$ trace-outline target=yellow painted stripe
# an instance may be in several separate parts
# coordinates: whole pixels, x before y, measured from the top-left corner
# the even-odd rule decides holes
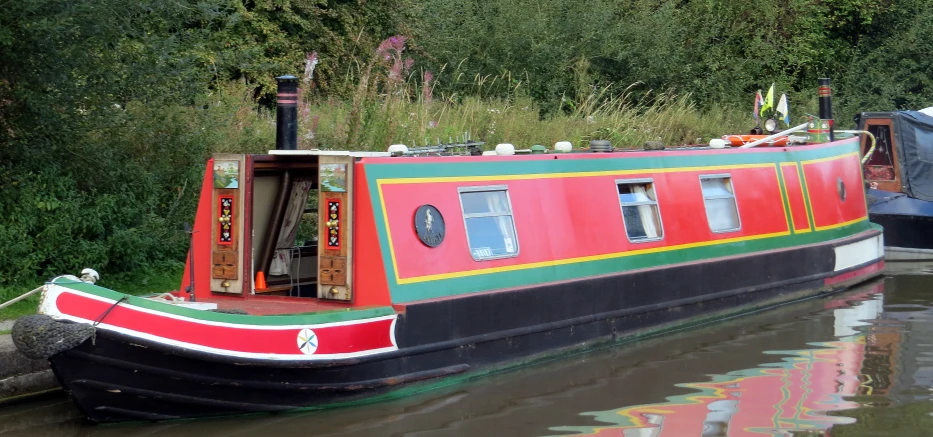
[[[804,171],[802,162],[798,164],[798,173],[801,190],[803,197],[806,215],[807,216],[808,228],[812,230],[814,225],[810,218],[812,214],[812,209],[810,205],[809,194],[809,185],[807,184],[805,171]]]
[[[797,163],[793,162],[785,162],[780,164],[781,170],[783,172],[784,167],[793,167],[795,176],[798,180],[798,184],[800,187],[801,197],[806,213],[807,203],[803,189],[803,185],[799,177],[799,173],[797,170]],[[788,199],[788,203],[787,203],[789,210],[794,233],[800,234],[801,233],[807,233],[811,231],[808,214],[804,214],[807,220],[807,228],[798,230],[794,219],[793,208],[789,199],[789,193],[787,193]],[[786,193],[786,178],[784,188]]]
[[[658,253],[677,250],[761,239],[790,235],[788,231],[726,239],[705,241],[653,248],[588,256],[515,265],[488,268],[457,272],[429,275],[400,279],[396,276],[398,284],[404,284],[458,278],[480,275],[562,265],[577,263],[612,259],[645,254]]]
[[[856,150],[855,152],[850,152],[845,154],[827,157],[809,160],[801,161],[800,162],[802,165],[816,163],[825,162],[844,159],[850,157],[855,157],[858,159],[860,155]]]
[[[868,217],[861,217],[856,219],[840,223],[833,224],[825,226],[819,227],[815,227],[816,231],[820,231],[834,229],[846,226],[868,220]]]
[[[397,264],[397,261],[392,240],[391,232],[388,221],[388,217],[386,209],[386,202],[385,202],[382,188],[382,184],[377,182],[377,186],[381,208],[381,212],[383,217],[390,253],[392,265],[392,270],[397,283],[399,279]]]
[[[579,172],[545,173],[510,175],[472,176],[452,177],[408,178],[387,178],[378,180],[377,184],[399,184],[422,183],[497,181],[538,179],[565,178],[636,175],[655,173],[676,173],[696,171],[716,171],[737,169],[773,167],[773,163],[763,163],[759,164],[748,164],[713,166],[687,167],[652,169],[618,170]]]
[[[783,175],[780,166],[775,166],[775,173],[779,189],[781,196],[781,203],[785,217],[785,219],[789,232],[793,232],[794,228],[792,224],[792,217],[789,213],[789,200],[786,193],[786,188],[783,182]]]

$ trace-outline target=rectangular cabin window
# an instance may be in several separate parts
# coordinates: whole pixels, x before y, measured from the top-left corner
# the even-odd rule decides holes
[[[701,177],[701,184],[707,218],[711,230],[716,233],[738,231],[741,226],[732,182],[730,175],[706,175]]]
[[[518,255],[519,248],[507,186],[488,186],[486,187],[460,187],[459,192],[470,252],[475,261],[513,257]]]
[[[636,243],[661,240],[663,236],[663,228],[653,182],[651,179],[638,180],[616,181],[623,218],[624,227],[629,241]]]

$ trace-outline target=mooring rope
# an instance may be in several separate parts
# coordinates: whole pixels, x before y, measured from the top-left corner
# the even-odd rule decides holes
[[[45,285],[43,285],[8,301],[0,305],[0,309],[5,308],[43,289]]]
[[[105,317],[118,305],[128,300],[128,296],[123,296],[99,316],[95,320],[92,326],[96,326],[100,324]]]

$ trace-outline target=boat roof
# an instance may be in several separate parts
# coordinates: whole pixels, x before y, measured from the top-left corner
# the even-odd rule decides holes
[[[339,156],[362,157],[388,157],[392,155],[387,152],[363,151],[341,151],[319,150],[271,150],[267,153],[271,155],[296,156]]]

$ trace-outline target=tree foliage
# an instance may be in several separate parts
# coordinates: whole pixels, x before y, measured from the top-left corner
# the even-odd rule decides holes
[[[579,106],[599,96],[651,90],[663,97],[670,88],[690,94],[702,108],[736,105],[750,109],[754,92],[775,83],[790,96],[792,111],[813,101],[817,77],[833,78],[838,119],[844,127],[855,112],[933,106],[933,10],[925,0],[514,0],[507,2],[476,0],[103,0],[80,2],[43,0],[0,0],[0,215],[0,287],[87,267],[124,271],[163,260],[182,260],[187,236],[180,232],[181,223],[192,220],[204,158],[214,151],[260,151],[268,146],[272,128],[254,114],[271,108],[275,76],[300,73],[311,52],[321,61],[313,80],[303,85],[314,99],[349,101],[358,93],[391,93],[391,87],[375,86],[374,56],[381,42],[394,35],[404,35],[416,67],[399,70],[422,81],[433,73],[434,80],[424,93],[455,102],[487,97],[499,101],[533,101],[543,114],[562,112],[576,114]],[[344,128],[353,140],[359,127],[381,118],[359,111]],[[392,122],[383,120],[386,131],[395,132]]]
[[[525,78],[530,95],[554,109],[568,109],[562,102],[592,88],[612,83],[621,90],[635,84],[643,89],[663,90],[672,87],[695,96],[702,105],[729,103],[751,107],[753,93],[775,82],[779,90],[787,90],[793,102],[804,103],[812,98],[818,77],[832,77],[844,119],[856,111],[902,108],[933,103],[928,55],[933,46],[930,38],[929,5],[925,0],[639,0],[578,2],[571,0],[492,2],[485,1],[423,0],[416,14],[416,39],[437,71],[446,64],[439,83],[453,84],[456,92],[457,77],[488,74],[506,70]]]

